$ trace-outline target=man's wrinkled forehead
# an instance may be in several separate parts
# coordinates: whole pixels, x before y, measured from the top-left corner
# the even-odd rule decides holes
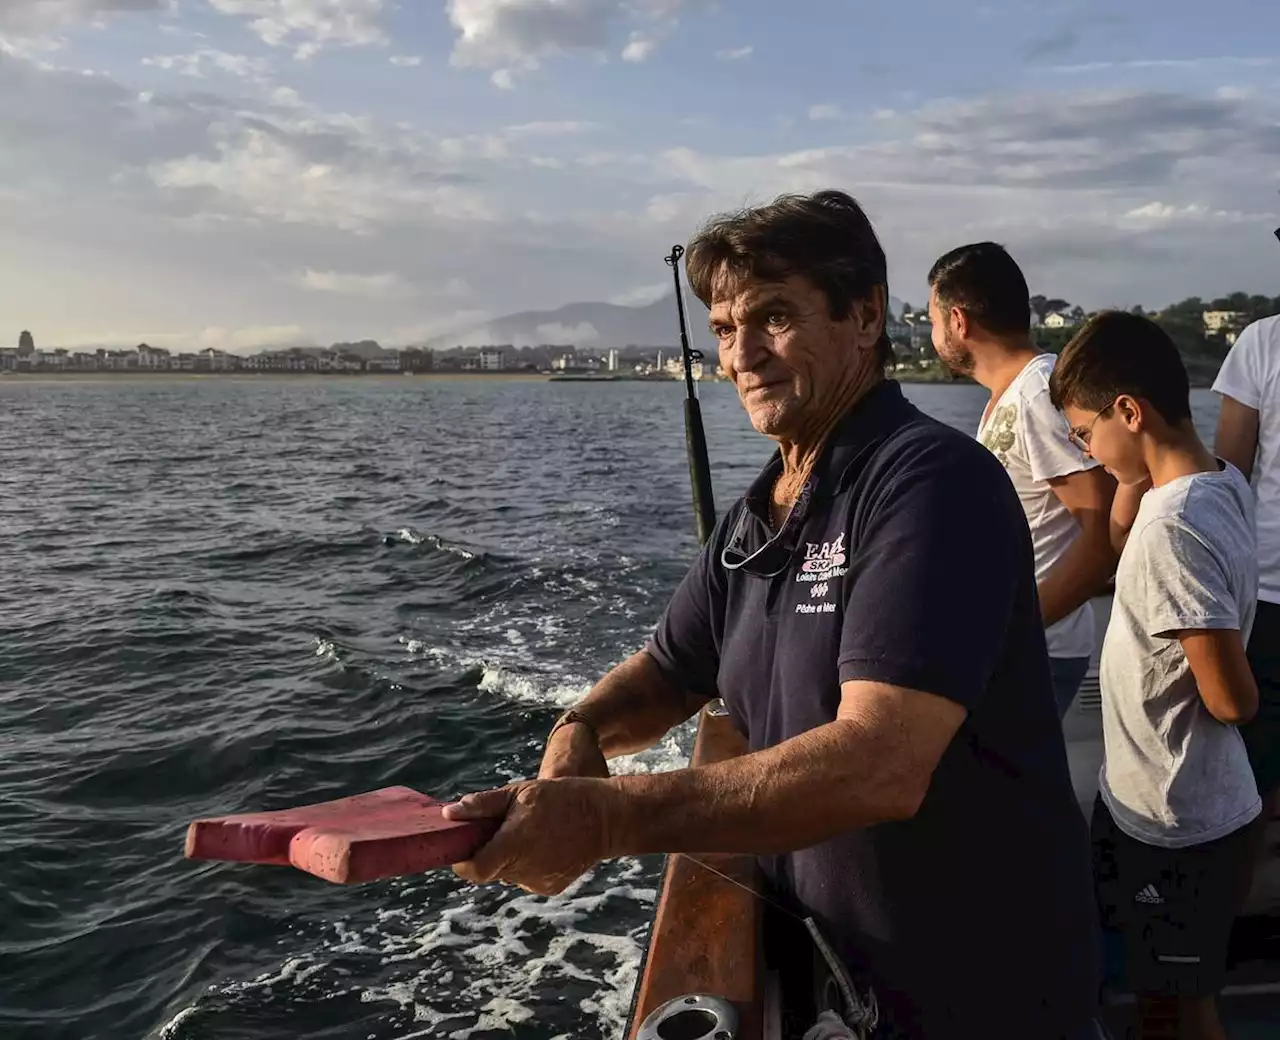
[[[740,320],[764,306],[780,302],[793,300],[807,291],[816,291],[805,280],[795,275],[781,280],[760,278],[747,275],[718,275],[712,287],[711,314],[718,318]]]

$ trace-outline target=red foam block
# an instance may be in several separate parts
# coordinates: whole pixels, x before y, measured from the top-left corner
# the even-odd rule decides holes
[[[390,787],[368,793],[292,809],[226,816],[192,822],[187,831],[185,854],[190,859],[218,860],[292,866],[333,882],[346,884],[421,872],[467,860],[492,836],[500,821],[449,821],[442,816],[442,802],[405,787]]]

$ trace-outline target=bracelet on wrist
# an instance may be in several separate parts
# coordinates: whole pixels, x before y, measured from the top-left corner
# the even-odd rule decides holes
[[[548,742],[561,728],[573,724],[583,725],[588,731],[597,744],[599,743],[599,734],[594,724],[583,714],[575,709],[570,709],[559,718],[548,735]]]

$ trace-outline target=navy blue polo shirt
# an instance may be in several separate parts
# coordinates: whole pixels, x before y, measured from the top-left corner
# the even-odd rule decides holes
[[[722,550],[733,537],[748,554],[768,541],[769,494],[782,465],[776,455],[743,497],[723,516],[670,603],[647,649],[665,673],[686,690],[722,698],[753,750],[769,747],[835,719],[843,681],[870,680],[928,692],[961,704],[969,713],[937,768],[922,806],[912,819],[860,828],[804,850],[760,860],[777,896],[813,917],[855,972],[874,987],[886,1017],[909,1037],[1049,1040],[1089,1020],[1096,1008],[1098,977],[1096,921],[1086,827],[1072,790],[1062,730],[1054,706],[1029,530],[1015,492],[998,461],[976,441],[924,415],[905,399],[897,382],[885,381],[870,391],[838,426],[817,464],[795,552],[781,572],[770,579],[723,567]]]

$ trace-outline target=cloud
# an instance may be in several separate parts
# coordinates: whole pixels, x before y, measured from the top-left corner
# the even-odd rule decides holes
[[[444,153],[410,134],[389,133],[350,115],[319,119],[306,112],[300,117],[280,111],[210,122],[201,149],[151,164],[146,171],[152,182],[202,215],[316,225],[364,235],[392,221],[416,224],[431,218],[477,221],[493,220],[493,211],[465,184],[467,178],[448,170]]]
[[[715,52],[715,56],[718,60],[727,61],[734,61],[746,59],[752,55],[754,51],[753,46],[747,45],[740,48],[719,50]]]
[[[285,281],[307,291],[373,299],[390,299],[414,295],[415,290],[402,276],[394,272],[371,274],[359,274],[307,269],[285,276]]]
[[[641,25],[632,30],[620,56],[628,62],[642,62],[650,56],[663,32],[669,29],[684,0],[496,0],[447,0],[447,16],[459,35],[450,58],[453,66],[488,70],[495,85],[510,90],[519,74],[536,71],[544,60],[576,52],[607,54],[619,24]]]
[[[584,322],[571,326],[555,322],[541,324],[536,327],[536,336],[526,338],[528,342],[517,342],[516,346],[543,344],[586,346],[598,343],[601,338],[597,329],[590,322]]]
[[[98,329],[166,329],[187,344],[208,333],[234,343],[244,329],[292,329],[300,322],[326,342],[459,327],[492,314],[551,307],[571,299],[646,303],[670,271],[658,261],[710,214],[785,192],[844,186],[863,201],[886,242],[896,295],[917,300],[932,259],[959,242],[993,237],[1008,244],[1039,289],[1090,305],[1124,298],[1149,305],[1240,288],[1259,292],[1275,267],[1272,208],[1280,160],[1280,118],[1275,92],[1053,91],[914,103],[903,95],[867,103],[842,97],[848,121],[796,124],[823,147],[747,151],[742,143],[759,141],[731,121],[697,148],[670,147],[693,138],[672,119],[659,130],[587,123],[573,106],[504,126],[465,110],[376,116],[377,107],[349,112],[307,97],[315,77],[266,82],[229,73],[207,55],[191,63],[204,77],[181,75],[188,63],[174,61],[168,75],[146,74],[144,94],[126,80],[144,69],[91,77],[0,54],[0,311],[44,341],[68,341],[82,315]],[[600,55],[613,63],[629,32],[661,26],[651,7],[638,14],[601,2],[610,11]],[[208,43],[210,53],[261,55],[255,40],[238,50],[225,22]],[[552,339],[590,338],[590,330],[561,328]],[[57,60],[84,64],[70,39]],[[451,136],[444,129],[463,116],[473,132]]]
[[[667,281],[641,286],[612,296],[606,301],[614,305],[630,307],[643,307],[656,302],[671,294],[673,290],[672,284]]]
[[[1218,67],[1237,68],[1264,68],[1280,64],[1280,59],[1273,56],[1209,56],[1204,57],[1169,59],[1140,59],[1117,61],[1103,61],[1051,66],[1048,71],[1060,73],[1093,73],[1115,70],[1176,70],[1207,71]]]
[[[420,56],[392,55],[389,60],[393,66],[402,67],[418,67],[422,65],[424,59]]]
[[[441,139],[439,143],[441,154],[452,160],[479,158],[491,160],[522,160],[544,168],[562,168],[564,163],[549,157],[528,155],[529,140],[562,138],[590,133],[600,129],[598,124],[582,121],[558,121],[539,121],[511,125],[494,132]]]
[[[354,47],[376,45],[385,45],[389,42],[381,23],[388,5],[386,0],[206,0],[214,9],[228,16],[246,18],[250,29],[265,43],[274,47],[293,47],[298,58],[307,59],[328,46]]]
[[[843,113],[840,107],[834,104],[826,103],[811,106],[808,111],[808,118],[813,121],[828,121],[843,119]]]
[[[1237,209],[1214,208],[1200,203],[1180,205],[1154,201],[1132,208],[1118,218],[1119,225],[1140,230],[1154,230],[1179,227],[1199,227],[1207,229],[1211,225],[1248,225],[1261,226],[1269,223],[1274,219],[1273,215],[1262,211],[1247,212]]]
[[[771,154],[712,155],[686,148],[667,149],[654,164],[676,181],[652,196],[639,220],[674,229],[693,227],[711,212],[738,207],[786,191],[808,192],[833,186],[847,187],[867,206],[901,272],[918,281],[935,257],[960,241],[997,236],[1033,265],[1040,282],[1081,300],[1114,295],[1118,275],[1134,298],[1151,304],[1258,282],[1255,271],[1273,260],[1274,242],[1267,242],[1280,160],[1280,113],[1274,100],[1236,96],[1197,97],[1173,92],[1114,90],[935,101],[877,125],[878,139]]]
[[[118,331],[73,333],[48,342],[49,347],[82,347],[90,345],[107,349],[127,349],[142,343],[178,352],[196,352],[211,348],[239,354],[255,353],[260,350],[296,346],[313,346],[318,344],[311,334],[298,325],[252,326],[232,328],[213,326],[182,331],[123,332]]]
[[[637,31],[632,33],[628,42],[621,52],[621,56],[624,61],[635,63],[642,63],[650,57],[659,43],[656,39],[641,32]]]
[[[263,60],[229,53],[211,48],[204,48],[188,54],[150,57],[142,60],[142,64],[166,70],[173,70],[183,75],[195,78],[205,78],[210,68],[230,75],[243,78],[259,78],[265,76],[269,68],[268,63]]]
[[[117,14],[169,11],[173,9],[173,0],[3,0],[0,4],[0,31],[29,32],[43,32],[80,22],[95,21]]]
[[[436,325],[465,307],[468,312],[544,306],[572,286],[575,297],[602,299],[619,285],[643,284],[650,276],[649,250],[633,249],[630,228],[611,229],[596,222],[620,185],[611,169],[601,180],[573,163],[578,144],[601,128],[581,120],[551,118],[496,128],[490,134],[503,148],[475,139],[458,144],[412,125],[319,108],[290,87],[245,91],[232,79],[172,76],[142,92],[108,76],[88,77],[0,55],[0,277],[0,311],[35,327],[45,341],[96,343],[114,329],[174,330],[164,342],[190,343],[201,329],[290,328],[300,315],[327,340],[386,336],[388,330]],[[96,329],[80,328],[74,315],[87,315]],[[393,271],[413,293],[381,274]]]

